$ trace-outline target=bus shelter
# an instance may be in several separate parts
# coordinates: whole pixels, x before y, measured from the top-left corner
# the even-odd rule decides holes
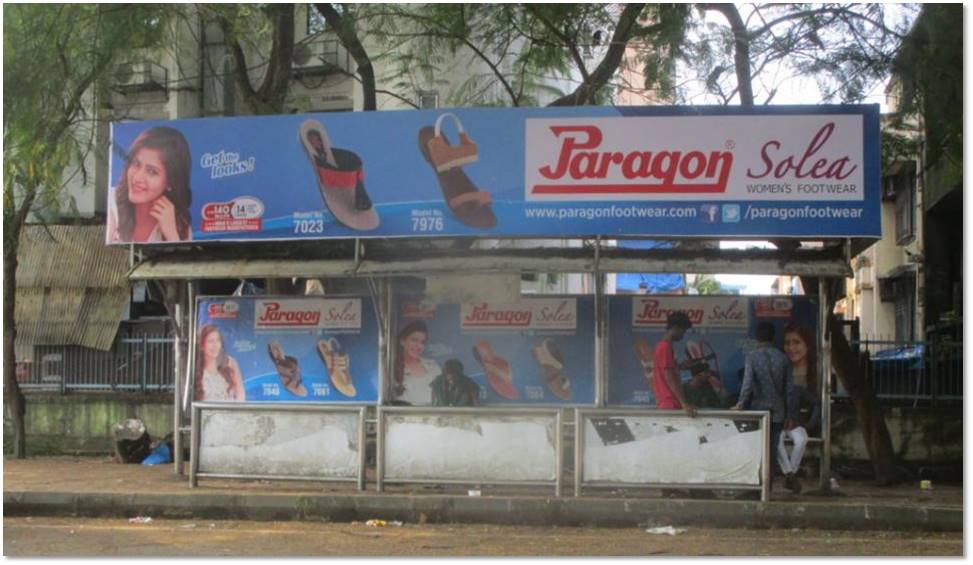
[[[375,488],[394,483],[547,485],[561,496],[569,474],[577,496],[587,488],[626,486],[761,490],[765,500],[771,464],[767,459],[768,413],[713,410],[694,418],[654,408],[648,350],[660,337],[667,313],[684,310],[697,328],[680,352],[708,365],[728,395],[738,391],[742,360],[755,321],[804,325],[813,337],[822,409],[821,488],[829,488],[830,352],[826,333],[828,281],[850,276],[850,252],[878,236],[878,112],[876,106],[817,106],[754,109],[650,107],[646,108],[478,109],[191,120],[114,125],[113,142],[127,158],[113,157],[109,208],[121,219],[130,165],[156,134],[183,138],[190,157],[190,226],[178,240],[140,241],[109,222],[108,243],[133,246],[132,280],[168,280],[182,289],[177,313],[190,332],[175,394],[176,426],[191,438],[190,482],[209,477],[355,481],[364,489],[368,430],[375,429]],[[608,295],[605,291],[606,274],[629,272],[788,274],[816,279],[818,298],[778,297]],[[324,295],[205,296],[198,289],[206,279],[308,279],[334,282]],[[584,292],[564,295],[520,295],[520,276],[537,273],[581,274]],[[770,239],[781,242],[776,250],[727,250],[702,242],[722,239]],[[627,238],[664,238],[678,242],[671,248],[625,249],[612,243]],[[180,473],[183,433],[178,433],[176,455]]]

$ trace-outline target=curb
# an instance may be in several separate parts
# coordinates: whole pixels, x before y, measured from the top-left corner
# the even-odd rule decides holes
[[[73,493],[65,492],[4,491],[3,496],[4,516],[63,516],[121,518],[143,515],[159,518],[270,521],[298,520],[340,522],[378,518],[414,523],[487,523],[491,524],[628,527],[663,524],[721,528],[811,528],[827,530],[963,531],[963,509],[950,507],[884,504],[835,504],[774,502],[573,498],[471,497],[436,495],[421,496],[240,494]]]

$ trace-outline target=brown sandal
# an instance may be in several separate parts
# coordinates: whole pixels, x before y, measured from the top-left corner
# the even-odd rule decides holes
[[[327,369],[332,385],[342,394],[347,397],[355,397],[356,391],[349,370],[349,358],[347,353],[342,348],[340,344],[334,337],[328,340],[319,340],[317,343],[317,352],[324,363]]]
[[[284,388],[296,396],[303,397],[307,396],[307,390],[302,383],[301,372],[296,358],[289,356],[285,356],[281,344],[275,340],[270,342],[268,346],[268,352],[272,361],[273,361]]]
[[[570,382],[564,374],[563,358],[553,339],[545,339],[532,349],[533,356],[540,366],[547,387],[557,397],[568,402],[571,398]]]
[[[512,400],[516,400],[520,397],[518,391],[513,385],[509,362],[495,354],[492,349],[492,345],[487,341],[483,340],[476,343],[473,349],[473,356],[483,367],[490,385],[500,396]]]
[[[419,147],[423,155],[436,172],[437,178],[447,204],[455,217],[464,224],[474,228],[487,229],[495,227],[498,222],[491,206],[492,199],[489,192],[479,190],[471,181],[462,169],[460,165],[474,162],[478,156],[476,144],[470,140],[456,119],[460,134],[460,145],[452,146],[441,130],[441,119],[449,114],[445,114],[437,120],[435,127],[427,126],[422,128],[419,133]]]

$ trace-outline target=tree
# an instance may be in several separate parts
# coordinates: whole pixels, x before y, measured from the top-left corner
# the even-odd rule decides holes
[[[735,4],[701,4],[699,10],[719,12],[725,19],[729,28],[712,27],[708,30],[724,37],[723,61],[706,72],[706,88],[727,103],[736,96],[742,106],[753,106],[755,102],[753,81],[769,66],[785,57],[798,74],[819,78],[819,85],[835,85],[825,97],[837,97],[844,101],[860,99],[874,85],[887,77],[905,34],[904,22],[897,31],[886,26],[882,5],[826,5],[811,7],[804,5],[753,6],[747,18],[743,18]],[[831,357],[833,368],[852,399],[878,484],[891,484],[894,480],[894,451],[881,407],[862,367],[839,326],[831,318],[826,329],[832,341]],[[707,45],[696,45],[696,51],[708,56],[703,63],[720,60]],[[721,77],[731,68],[737,85],[728,91]],[[838,293],[833,290],[820,298],[832,311]],[[817,280],[805,277],[802,283],[810,294],[816,294]],[[793,249],[794,242],[774,242],[781,249]],[[776,88],[767,89],[767,103],[773,98]],[[732,55],[732,65],[725,62],[727,55]],[[755,66],[755,53],[759,53],[761,58]]]
[[[723,288],[720,282],[712,275],[701,274],[696,276],[689,288],[696,290],[695,294],[703,295],[720,294],[723,292]]]
[[[157,6],[140,6],[71,4],[67,5],[16,4],[4,6],[4,93],[3,274],[4,385],[14,429],[14,455],[20,459],[26,455],[25,421],[26,402],[15,378],[15,343],[17,331],[15,315],[17,265],[21,232],[29,220],[55,215],[61,205],[67,173],[84,161],[84,154],[92,146],[90,121],[97,118],[91,114],[97,94],[115,62],[133,50],[151,45],[159,39],[165,21]]]

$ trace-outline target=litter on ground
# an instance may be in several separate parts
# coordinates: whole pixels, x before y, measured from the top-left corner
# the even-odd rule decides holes
[[[661,535],[667,535],[674,536],[681,533],[685,532],[686,530],[682,528],[675,528],[672,526],[664,526],[662,527],[651,527],[645,530],[647,533]]]

